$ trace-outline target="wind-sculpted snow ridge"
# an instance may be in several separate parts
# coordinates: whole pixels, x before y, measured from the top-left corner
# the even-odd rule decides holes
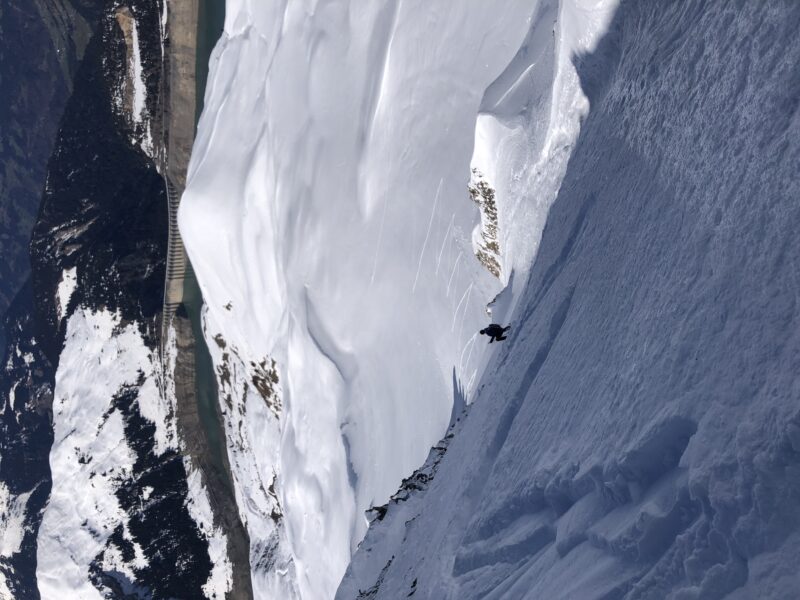
[[[535,256],[548,211],[557,194],[580,129],[580,124],[589,109],[589,102],[581,87],[572,57],[591,52],[607,25],[618,1],[571,0],[564,2],[544,0],[534,4],[527,32],[514,57],[484,93],[476,122],[474,151],[471,162],[475,185],[471,181],[471,193],[476,184],[489,189],[497,208],[497,215],[484,221],[494,222],[499,254],[481,243],[474,244],[480,259],[489,254],[490,262],[496,262],[500,278],[508,287],[505,300],[494,307],[493,315],[497,320],[508,316],[521,290],[513,288],[513,278],[524,279]]]
[[[799,5],[707,2],[623,2],[595,52],[573,57],[591,105],[548,220],[529,280],[520,293],[511,338],[494,352],[466,416],[456,429],[432,481],[404,502],[390,503],[382,520],[373,522],[340,587],[337,598],[502,599],[611,599],[734,600],[795,598],[800,587],[800,417],[797,374],[800,367],[799,203],[800,126]]]
[[[540,233],[548,203],[556,193],[565,160],[587,107],[569,58],[574,51],[589,49],[603,26],[610,2],[504,2],[413,2],[348,3],[227,2],[225,33],[212,57],[210,78],[179,217],[181,232],[207,304],[206,335],[214,353],[239,507],[250,536],[255,596],[330,598],[367,527],[363,511],[387,501],[400,482],[424,461],[429,447],[445,433],[451,409],[452,371],[470,395],[487,356],[476,332],[486,325],[486,305],[515,274],[524,281],[531,246]],[[481,226],[480,210],[467,191],[473,165],[500,186],[489,217],[503,255],[501,281],[484,268],[472,249],[473,232]],[[541,128],[516,149],[514,169],[548,171],[540,180],[540,203],[514,193],[503,164],[493,162],[494,145],[503,145],[502,129],[532,120]],[[497,124],[491,140],[474,140],[478,112],[490,113]],[[252,380],[257,370],[273,372],[276,379],[266,400]]]

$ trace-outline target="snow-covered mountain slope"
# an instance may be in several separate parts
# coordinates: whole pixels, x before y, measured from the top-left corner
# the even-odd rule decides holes
[[[38,535],[38,587],[44,597],[56,597],[60,594],[75,594],[84,598],[103,597],[94,587],[111,590],[103,579],[108,578],[128,593],[137,591],[135,572],[149,565],[141,546],[130,531],[129,517],[119,500],[142,506],[151,499],[152,486],[139,486],[141,493],[118,500],[117,491],[120,487],[130,491],[133,474],[137,457],[126,436],[126,405],[133,399],[141,412],[157,408],[157,414],[150,415],[154,426],[155,454],[162,454],[168,448],[175,448],[174,420],[169,417],[170,407],[160,405],[154,362],[135,323],[123,327],[120,315],[102,309],[96,313],[80,308],[69,319],[64,347],[59,358],[53,405],[54,439],[50,454],[53,487]]]
[[[372,2],[228,2],[224,37],[216,48],[180,216],[181,231],[207,303],[206,335],[215,360],[238,504],[250,536],[254,593],[259,597],[331,598],[367,525],[363,511],[388,499],[402,479],[423,462],[430,446],[442,436],[450,420],[454,378],[471,394],[487,353],[477,332],[486,322],[486,306],[512,277],[523,281],[550,202],[554,197],[586,104],[570,56],[589,49],[609,16],[609,2]],[[538,182],[537,201],[520,192],[519,180]],[[495,308],[496,314],[509,311],[515,297],[509,293]],[[479,111],[481,136],[474,144]]]
[[[124,324],[121,315],[104,309],[94,311],[79,307],[70,317],[56,375],[53,408],[54,441],[50,453],[52,489],[38,534],[37,561],[38,588],[43,598],[173,597],[188,596],[222,599],[230,588],[231,568],[225,553],[226,539],[214,526],[209,501],[198,472],[180,458],[173,396],[161,391],[162,376],[157,353],[146,345],[137,322]]]
[[[471,405],[443,449],[434,450],[427,465],[375,519],[338,592],[338,598],[670,599],[781,599],[798,597],[800,578],[796,567],[800,552],[800,290],[798,230],[800,226],[800,140],[799,5],[793,3],[624,2],[596,51],[574,58],[591,105],[548,220],[531,275],[513,317],[511,339],[494,349]]]

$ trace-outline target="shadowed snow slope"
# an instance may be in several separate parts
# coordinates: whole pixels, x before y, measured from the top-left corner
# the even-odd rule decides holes
[[[798,314],[800,210],[797,167],[800,162],[800,42],[800,5],[793,2],[679,2],[624,2],[595,52],[574,59],[591,106],[548,221],[531,274],[517,307],[511,339],[495,349],[471,404],[430,481],[408,488],[371,527],[340,586],[338,598],[675,599],[795,598],[800,585],[796,564],[800,550],[800,319]]]

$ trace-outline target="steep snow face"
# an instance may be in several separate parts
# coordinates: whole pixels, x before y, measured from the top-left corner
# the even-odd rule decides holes
[[[449,441],[403,489],[398,500],[379,512],[342,582],[337,598],[502,599],[779,599],[796,597],[800,582],[796,566],[800,542],[800,386],[800,287],[798,278],[800,211],[800,141],[799,4],[624,2],[595,52],[575,58],[582,86],[591,105],[548,220],[527,286],[522,286],[510,341],[495,349],[469,409]]]
[[[547,202],[532,204],[504,183],[513,177],[493,157],[502,135],[475,146],[476,115],[482,109],[507,128],[535,118],[539,136],[519,143],[515,168],[546,170],[555,152],[567,153],[584,106],[570,59],[572,52],[591,44],[608,12],[606,2],[482,3],[379,2],[353,6],[346,2],[229,2],[227,7],[225,33],[214,54],[205,103],[180,214],[181,231],[207,303],[206,333],[215,354],[239,504],[251,538],[254,591],[319,598],[331,596],[366,526],[363,510],[386,501],[401,479],[422,463],[431,444],[442,435],[450,417],[453,377],[472,392],[487,348],[476,331],[486,324],[486,305],[503,286],[476,258],[471,242],[481,215],[469,195],[470,160],[503,186],[499,220],[500,252],[507,278],[516,266],[513,254],[539,236],[511,226],[516,211],[531,214],[546,208]],[[257,390],[258,369],[267,372],[276,364],[274,390]],[[537,114],[514,91],[537,94]],[[560,174],[550,176],[543,198],[554,196]]]

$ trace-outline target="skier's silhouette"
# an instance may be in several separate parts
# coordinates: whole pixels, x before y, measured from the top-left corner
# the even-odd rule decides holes
[[[480,334],[487,335],[491,337],[489,343],[492,343],[494,341],[500,341],[508,338],[503,334],[512,327],[508,326],[504,327],[498,324],[492,323],[487,328],[480,330]]]

